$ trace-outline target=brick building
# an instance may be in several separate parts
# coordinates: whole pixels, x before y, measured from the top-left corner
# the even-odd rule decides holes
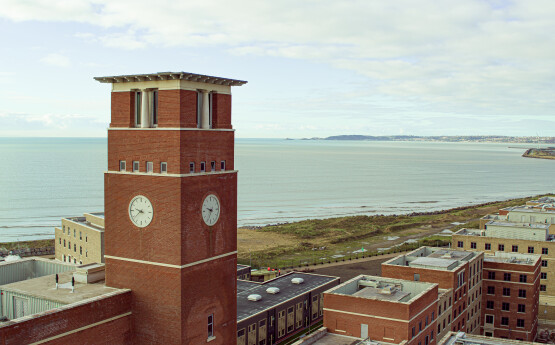
[[[484,260],[482,313],[483,326],[481,334],[501,338],[509,338],[519,340],[533,341],[536,337],[538,323],[539,291],[541,259],[539,255],[497,252],[493,255],[485,255]]]
[[[397,344],[405,340],[407,345],[425,345],[436,344],[437,336],[436,329],[438,301],[438,284],[419,282],[373,276],[360,275],[325,292],[324,297],[324,326],[329,332],[358,338],[389,342]]]
[[[98,212],[96,213],[85,213],[83,217],[74,217],[62,218],[61,222],[62,224],[60,228],[55,228],[55,256],[57,260],[75,264],[79,264],[104,263],[104,213]]]
[[[305,331],[322,320],[323,312],[323,302],[322,295],[324,291],[339,284],[339,278],[307,273],[293,272],[262,283],[238,280],[237,284],[237,345],[267,345],[284,343],[294,336]]]
[[[407,254],[402,255],[382,263],[382,276],[407,280],[437,283],[440,288],[448,290],[453,297],[443,298],[442,313],[447,312],[447,316],[438,326],[437,331],[441,333],[448,331],[462,331],[470,333],[478,333],[480,329],[481,316],[483,253],[440,248],[422,247]]]

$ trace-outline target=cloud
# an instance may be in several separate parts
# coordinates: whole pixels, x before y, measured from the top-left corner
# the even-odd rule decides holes
[[[44,63],[52,66],[61,67],[68,67],[72,64],[69,58],[63,55],[55,53],[51,53],[41,59],[40,61]]]

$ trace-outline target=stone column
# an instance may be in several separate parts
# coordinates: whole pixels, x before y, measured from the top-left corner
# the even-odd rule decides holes
[[[150,118],[149,99],[150,91],[147,90],[149,89],[143,89],[142,91],[141,106],[141,128],[145,128],[150,127]]]
[[[210,122],[209,110],[210,106],[209,105],[209,92],[206,90],[202,90],[202,124],[201,128],[204,129],[209,129],[210,125],[209,120]]]

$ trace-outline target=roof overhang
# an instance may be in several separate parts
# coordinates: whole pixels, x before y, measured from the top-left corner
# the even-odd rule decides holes
[[[94,77],[94,79],[102,83],[114,83],[137,82],[171,80],[184,80],[188,81],[231,86],[240,86],[247,83],[247,81],[238,80],[218,77],[184,72],[160,72],[160,73],[129,75],[114,76],[98,77]]]

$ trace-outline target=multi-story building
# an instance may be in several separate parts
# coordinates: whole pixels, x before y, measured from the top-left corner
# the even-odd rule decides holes
[[[545,204],[550,204],[555,205],[555,196],[546,196],[535,200],[531,200],[526,202],[526,205],[529,206],[541,206]]]
[[[482,312],[483,328],[482,335],[519,340],[533,341],[536,337],[538,322],[540,272],[541,255],[496,252],[495,255],[485,255],[484,260]]]
[[[452,246],[460,250],[466,250],[481,251],[491,255],[497,252],[529,254],[541,254],[539,287],[540,297],[539,305],[540,323],[544,320],[555,320],[555,235],[551,234],[548,228],[550,224],[526,223],[494,222],[487,224],[486,229],[461,229],[452,235]]]
[[[62,218],[61,227],[55,229],[55,258],[60,261],[76,264],[104,263],[104,213],[98,212],[96,213],[85,213],[83,217],[74,217]]]
[[[339,284],[339,278],[308,273],[294,272],[260,283],[256,282],[237,280],[237,345],[263,345],[278,344],[286,342],[295,336],[320,322],[323,316],[323,300],[322,295],[324,291]]]
[[[438,345],[539,345],[541,344],[536,342],[522,341],[517,341],[509,339],[494,338],[478,335],[462,333],[463,332],[450,332],[438,342]]]
[[[438,284],[372,276],[361,275],[330,289],[324,293],[324,326],[329,332],[361,339],[369,339],[397,344],[402,343],[409,345],[433,345],[437,342]]]
[[[451,297],[443,299],[442,312],[447,312],[447,318],[442,320],[436,331],[442,333],[446,331],[462,331],[470,333],[478,333],[480,329],[481,315],[483,253],[442,248],[422,247],[407,254],[402,255],[382,263],[382,276],[400,279],[436,283],[443,289],[450,290]]]

